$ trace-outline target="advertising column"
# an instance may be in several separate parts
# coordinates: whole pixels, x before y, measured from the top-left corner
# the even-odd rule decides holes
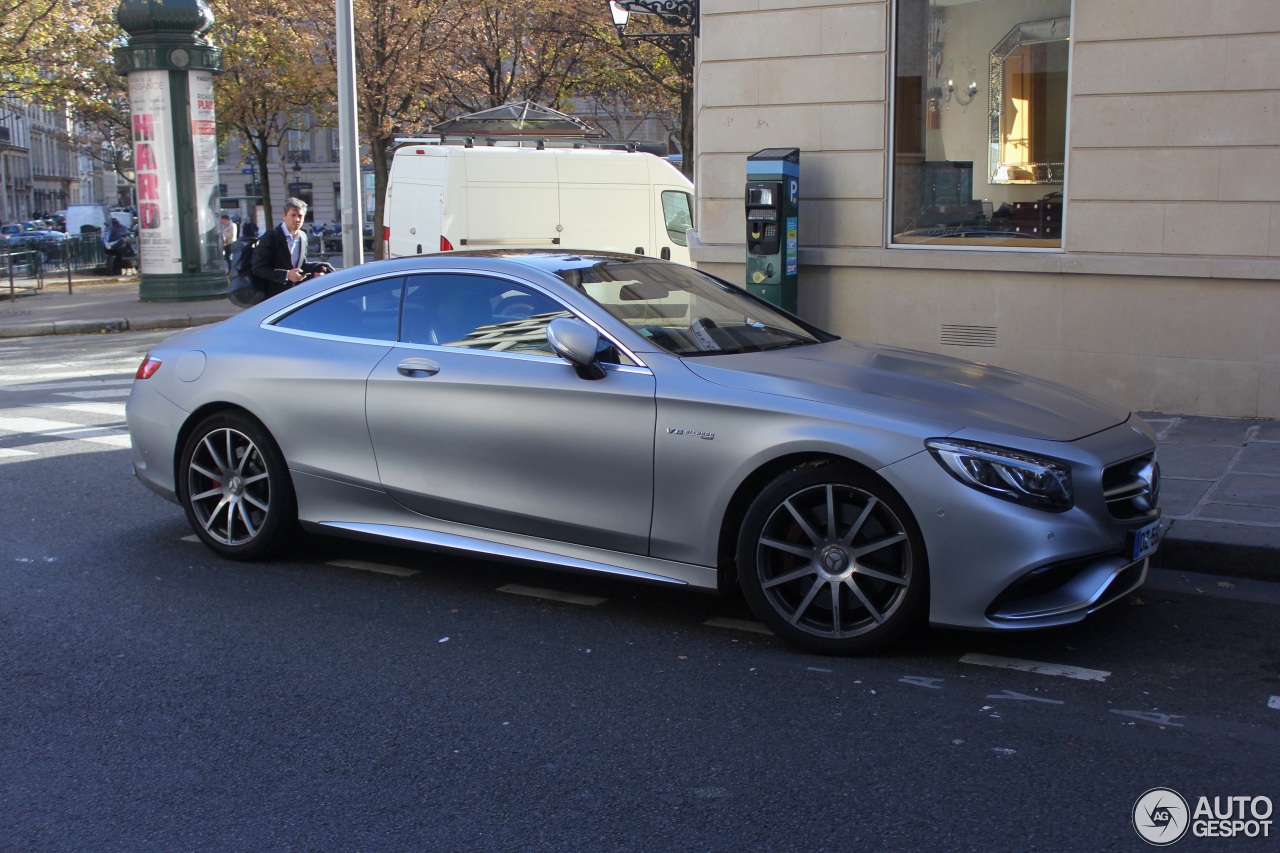
[[[213,16],[204,0],[167,0],[162,4],[145,0],[124,0],[117,9],[117,20],[129,37],[127,46],[115,50],[116,71],[128,78],[138,202],[140,284],[138,297],[145,302],[220,298],[227,294],[227,280],[218,231],[218,197],[214,75],[221,71],[221,52],[202,35],[213,26]]]

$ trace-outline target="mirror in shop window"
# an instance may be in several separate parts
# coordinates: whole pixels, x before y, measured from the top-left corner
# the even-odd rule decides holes
[[[990,56],[990,117],[988,178],[992,184],[1062,184],[1064,174],[1070,17],[1060,17],[1015,25],[992,50]]]

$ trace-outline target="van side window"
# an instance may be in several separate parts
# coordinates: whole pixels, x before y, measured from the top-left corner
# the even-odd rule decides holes
[[[664,190],[661,195],[665,224],[669,237],[673,243],[683,247],[687,245],[686,236],[686,229],[693,226],[690,194],[680,191]]]
[[[570,312],[552,298],[535,289],[507,280],[474,275],[440,273],[409,276],[406,293],[401,338],[403,342],[555,357],[546,339],[546,326],[554,318],[571,316]]]

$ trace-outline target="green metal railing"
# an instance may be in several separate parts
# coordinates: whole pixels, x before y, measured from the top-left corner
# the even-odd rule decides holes
[[[13,236],[0,245],[0,274],[8,277],[10,298],[14,300],[19,290],[42,290],[47,280],[60,280],[65,276],[69,293],[73,290],[72,272],[106,271],[107,259],[100,234],[69,235],[66,239]]]

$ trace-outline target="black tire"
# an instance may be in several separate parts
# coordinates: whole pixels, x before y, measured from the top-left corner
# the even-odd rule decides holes
[[[739,579],[745,598],[757,617],[778,636],[809,651],[838,655],[871,653],[887,646],[923,624],[928,600],[928,569],[923,540],[912,515],[898,495],[879,480],[855,466],[835,462],[800,465],[776,477],[750,505],[740,530],[736,554]]]
[[[248,561],[263,559],[279,552],[292,539],[297,529],[296,499],[284,457],[266,429],[255,420],[239,412],[224,412],[205,418],[191,434],[183,447],[178,474],[179,497],[193,531],[208,547],[226,558]]]

